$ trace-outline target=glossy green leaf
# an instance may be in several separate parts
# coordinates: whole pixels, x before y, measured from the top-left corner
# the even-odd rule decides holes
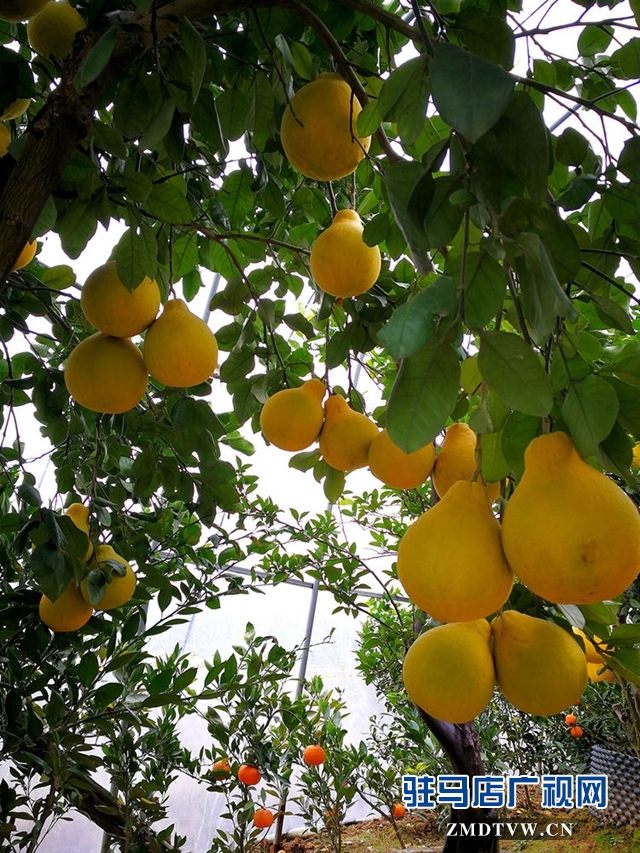
[[[501,432],[501,445],[503,457],[516,477],[516,481],[520,479],[524,471],[524,454],[530,442],[537,436],[542,434],[542,422],[541,418],[514,411],[507,420]]]
[[[618,401],[615,392],[606,381],[593,374],[578,382],[570,383],[561,411],[563,420],[569,428],[571,435],[580,454],[585,457],[593,455],[596,451],[598,446],[610,433],[616,420],[618,412]]]
[[[85,87],[96,79],[106,67],[112,55],[115,45],[118,31],[117,27],[113,26],[107,29],[89,51],[85,54],[73,79],[74,86],[79,90]]]
[[[430,267],[427,255],[430,245],[424,230],[424,223],[434,192],[434,181],[431,175],[419,162],[399,161],[389,165],[384,172],[384,176],[391,209],[398,226],[411,250],[415,262],[422,265],[418,271],[427,272]]]
[[[470,140],[474,142],[495,124],[506,109],[515,85],[515,79],[500,67],[451,43],[443,42],[437,48],[432,64],[430,79],[433,99],[440,114],[446,123]]]
[[[392,441],[407,453],[417,450],[433,440],[443,428],[456,403],[460,382],[460,363],[456,352],[449,342],[433,340],[427,347],[405,358],[402,363],[391,392],[387,410],[387,428]]]
[[[428,98],[430,93],[427,60],[423,55],[406,61],[384,81],[378,97],[377,110],[379,117],[383,120],[396,122],[399,134],[405,144],[409,145],[416,141],[424,126]]]
[[[559,162],[566,165],[577,166],[581,165],[585,159],[590,148],[588,140],[575,128],[566,128],[557,140],[556,147],[556,157]]]
[[[396,361],[411,355],[426,347],[437,325],[448,318],[453,318],[457,312],[458,296],[456,283],[448,276],[440,276],[437,280],[396,310],[390,320],[378,333],[378,339]]]
[[[484,479],[488,482],[497,482],[503,479],[509,475],[511,467],[503,455],[502,446],[502,437],[500,432],[491,432],[480,435],[481,459],[481,472]]]
[[[613,34],[613,30],[610,26],[602,25],[587,25],[581,33],[578,39],[578,49],[581,56],[588,57],[594,57],[597,53],[601,53],[605,51],[611,42]]]
[[[506,277],[504,269],[499,262],[485,252],[470,252],[466,255],[465,270],[464,314],[466,321],[471,328],[481,328],[485,326],[496,317],[503,304],[506,290]],[[461,256],[446,264],[446,272],[456,281],[460,280],[463,261]]]
[[[344,472],[335,469],[326,464],[326,473],[323,482],[323,491],[326,498],[330,504],[336,503],[341,496],[344,490],[346,480]]]
[[[119,276],[125,286],[133,291],[146,275],[155,279],[157,264],[157,243],[153,232],[146,223],[139,230],[129,229],[123,234],[113,251],[113,258],[116,262]]]
[[[53,543],[47,541],[36,546],[29,556],[28,561],[29,569],[33,574],[42,593],[48,597],[51,601],[55,601],[67,587],[72,576],[72,571],[64,555]]]
[[[623,174],[631,180],[640,184],[640,137],[636,136],[632,136],[625,142],[618,161],[618,167]]]
[[[553,391],[550,378],[544,369],[539,357],[520,336],[502,331],[481,332],[478,365],[481,373],[488,385],[502,400],[509,407],[524,414],[543,416],[550,413],[553,402]]]

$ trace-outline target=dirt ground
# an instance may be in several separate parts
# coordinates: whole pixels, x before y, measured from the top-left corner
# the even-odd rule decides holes
[[[569,812],[541,810],[533,807],[511,810],[500,818],[512,824],[517,821],[536,822],[539,827],[560,821],[574,825],[571,837],[548,837],[524,840],[502,838],[500,845],[501,853],[591,853],[640,853],[640,828],[617,828],[604,825],[583,809]],[[444,842],[445,827],[439,826],[435,814],[424,812],[408,812],[397,824],[400,840],[388,820],[379,819],[343,826],[341,830],[341,853],[399,853],[404,849],[408,853],[440,853]],[[285,839],[282,845],[283,853],[338,853],[337,847],[326,832]],[[559,834],[557,825],[550,831]]]

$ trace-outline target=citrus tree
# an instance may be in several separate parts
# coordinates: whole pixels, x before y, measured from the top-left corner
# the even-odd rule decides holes
[[[349,485],[348,471],[369,465],[386,483],[403,468],[408,453],[420,453],[420,480],[396,479],[367,505],[375,515],[386,502],[402,507],[402,526],[383,513],[370,525],[375,546],[394,551],[406,525],[437,499],[423,483],[433,463],[433,442],[451,422],[465,422],[473,436],[472,493],[494,484],[495,509],[514,506],[529,444],[543,436],[565,434],[574,453],[566,478],[588,492],[636,490],[632,447],[640,438],[640,380],[635,283],[640,257],[640,147],[633,89],[640,72],[635,3],[546,3],[535,11],[513,2],[439,0],[430,4],[349,0],[173,0],[169,2],[49,4],[0,0],[0,261],[2,574],[3,756],[17,787],[0,782],[3,833],[12,836],[16,815],[31,814],[30,844],[51,817],[74,805],[130,849],[133,837],[148,850],[167,844],[172,831],[152,832],[171,766],[193,772],[192,757],[179,749],[176,725],[197,699],[220,695],[195,686],[197,672],[178,654],[158,668],[145,651],[145,638],[264,580],[235,570],[242,562],[265,569],[268,583],[311,572],[334,592],[347,612],[356,612],[356,587],[369,582],[371,566],[343,544],[330,518],[285,520],[267,496],[259,497],[249,461],[260,430],[337,503]],[[574,580],[570,596],[505,584],[490,606],[541,619],[545,631],[574,624],[606,643],[600,650],[626,686],[630,737],[637,745],[639,657],[636,598],[616,601],[638,572],[628,559],[615,583],[596,599]],[[73,268],[97,229],[117,221],[123,229],[97,291],[105,293],[116,274],[121,316],[133,315],[127,297],[169,305],[139,343],[149,316],[131,331],[94,330],[91,305],[78,299]],[[483,771],[474,723],[440,718],[421,711],[458,773]],[[56,499],[43,499],[36,485],[25,416],[38,422],[55,479]],[[43,595],[87,616],[81,631],[52,630],[39,616]],[[113,582],[127,582],[131,562],[138,568],[134,603],[92,614]],[[55,231],[69,264],[46,266],[33,243]],[[210,301],[209,335],[188,307],[213,280],[219,283]],[[124,806],[91,778],[97,766],[107,766],[128,795]],[[120,749],[101,759],[90,748],[118,729]],[[370,464],[369,447],[383,425],[391,446]],[[517,555],[527,507],[510,533],[510,554]],[[297,393],[282,409],[265,403],[284,390]],[[609,527],[610,511],[595,507],[588,520]],[[151,601],[161,614],[151,628],[141,618]],[[229,403],[211,407],[211,388],[227,391]],[[547,496],[556,486],[543,478],[528,489]],[[79,503],[91,510],[85,518],[64,512]],[[149,737],[162,708],[162,738]],[[355,379],[362,370],[370,381],[363,392]],[[432,625],[423,611],[413,629]],[[316,424],[302,440],[298,424]],[[478,652],[489,674],[488,646]],[[194,371],[181,358],[196,352]],[[96,560],[91,548],[112,546]]]

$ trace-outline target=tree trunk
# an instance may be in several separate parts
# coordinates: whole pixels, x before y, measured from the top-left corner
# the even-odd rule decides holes
[[[454,773],[468,776],[485,775],[485,770],[480,751],[479,737],[474,723],[452,724],[435,719],[419,708],[418,710],[422,719],[443,748],[450,762]],[[460,834],[456,833],[446,837],[442,853],[499,853],[499,840],[492,832],[485,836]],[[494,824],[496,817],[495,809],[480,809],[471,807],[466,809],[451,809],[451,822],[467,826],[471,824]]]

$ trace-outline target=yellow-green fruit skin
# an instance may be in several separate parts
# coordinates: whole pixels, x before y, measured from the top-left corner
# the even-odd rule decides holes
[[[525,452],[524,474],[507,504],[503,518],[503,543],[507,559],[518,578],[536,594],[551,602],[565,604],[589,604],[616,597],[630,585],[640,571],[640,516],[634,504],[619,486],[584,461],[577,452],[569,436],[561,431],[534,438]]]
[[[27,36],[32,49],[42,56],[48,58],[52,56],[66,58],[72,51],[76,33],[85,28],[85,23],[78,11],[65,0],[50,0],[39,13],[30,19],[27,25]]]
[[[310,267],[313,278],[322,291],[335,297],[345,298],[359,295],[369,290],[377,281],[381,268],[381,256],[378,246],[368,246],[363,239],[363,225],[357,212],[350,209],[343,209],[336,214],[331,225],[317,237],[312,245],[310,255]]]
[[[93,411],[111,414],[123,413],[135,407],[143,398],[146,390],[148,378],[142,354],[129,339],[111,337],[98,332],[77,344],[69,356],[64,373],[66,387],[72,397],[81,405]]]
[[[291,452],[297,452],[310,446],[319,436],[324,420],[324,412],[322,401],[327,388],[321,380],[313,378],[298,388],[284,389],[270,396],[262,407],[260,418],[260,426],[265,439],[280,449]]]
[[[341,395],[331,395],[325,403],[325,421],[319,439],[320,450],[323,458],[333,468],[345,472],[364,467],[368,464],[368,455],[370,446],[378,433],[378,427],[363,414],[353,410]]]
[[[64,514],[72,520],[76,527],[83,531],[89,537],[90,533],[89,512],[89,508],[80,503],[73,503],[65,510]],[[83,560],[87,562],[91,557],[93,553],[93,544],[89,541]]]
[[[41,10],[49,0],[0,0],[0,19],[14,23],[26,21]]]
[[[29,106],[30,102],[30,98],[18,98],[10,104],[0,116],[0,121],[6,121],[18,118],[25,113]]]
[[[84,600],[73,579],[67,587],[53,603],[46,595],[42,596],[39,605],[39,615],[42,622],[55,632],[63,632],[76,631],[89,621],[94,609]]]
[[[473,719],[485,709],[491,700],[495,685],[495,673],[490,644],[491,629],[486,619],[472,622],[452,623],[438,626],[422,634],[413,644],[408,651],[403,664],[403,681],[408,695],[416,705],[435,718],[452,723],[464,723]]]
[[[477,467],[476,456],[477,435],[466,423],[461,422],[450,425],[447,429],[444,440],[437,456],[433,472],[433,485],[439,497],[443,498],[450,487],[459,480],[465,480],[470,481]],[[483,483],[488,501],[492,503],[500,496],[500,483],[485,483],[480,476],[479,481]]]
[[[125,338],[135,336],[145,330],[155,320],[160,304],[160,292],[156,281],[145,276],[139,285],[131,292],[118,277],[116,262],[110,261],[94,270],[87,278],[81,292],[81,308],[86,318],[96,329],[111,336]]]
[[[587,684],[587,663],[583,651],[572,636],[554,623],[509,609],[492,621],[493,649],[497,683],[505,698],[518,709],[528,714],[550,716],[558,713],[578,702]]]
[[[131,566],[126,560],[116,553],[111,545],[97,545],[93,565],[110,560],[125,566],[126,575],[121,576],[114,573],[111,580],[106,586],[105,592],[100,600],[93,605],[95,610],[106,611],[119,607],[128,602],[133,595],[137,582],[135,574]],[[84,600],[89,603],[88,584],[86,578],[81,584],[81,593]]]
[[[307,177],[322,181],[336,180],[352,173],[369,148],[370,137],[359,138],[356,131],[356,121],[361,108],[350,87],[340,75],[329,72],[320,75],[297,92],[286,107],[281,124],[281,142],[289,163]]]
[[[495,612],[507,601],[513,584],[513,574],[505,558],[502,547],[500,525],[490,510],[483,485],[460,480],[447,491],[444,498],[428,510],[408,527],[399,544],[397,564],[398,577],[412,603],[440,622],[457,622],[478,620]]]
[[[389,436],[388,432],[385,428],[374,439],[369,447],[368,462],[372,474],[388,486],[399,489],[411,489],[416,488],[423,484],[432,472],[435,459],[435,449],[433,443],[428,444],[418,450],[411,453],[406,453],[393,442]]]
[[[151,324],[146,333],[143,352],[147,368],[152,377],[162,384],[173,387],[192,387],[209,379],[217,366],[218,348],[215,336],[204,320],[192,313],[184,301],[180,299],[172,299],[167,302],[160,317]]]
[[[11,134],[8,128],[4,125],[0,123],[0,157],[4,157],[8,153],[8,149],[11,141]]]
[[[23,248],[15,262],[13,268],[14,272],[21,269],[31,262],[35,256],[37,249],[37,241],[35,240],[27,243]]]

